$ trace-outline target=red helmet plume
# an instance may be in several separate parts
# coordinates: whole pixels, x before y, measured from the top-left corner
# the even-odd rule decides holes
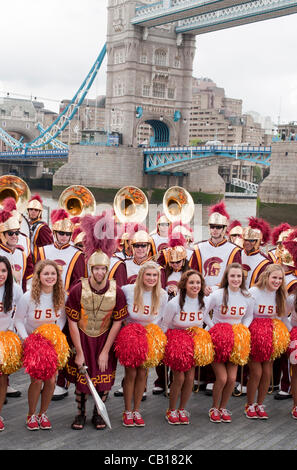
[[[276,245],[279,239],[280,234],[292,228],[291,227],[288,223],[283,223],[273,229],[271,235],[273,245]]]

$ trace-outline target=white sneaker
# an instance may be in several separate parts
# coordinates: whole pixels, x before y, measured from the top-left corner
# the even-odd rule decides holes
[[[52,399],[53,401],[57,401],[62,399],[66,397],[68,394],[68,390],[63,387],[59,387],[61,386],[56,385],[54,391],[54,393]]]
[[[12,386],[8,385],[7,388],[6,395],[9,397],[17,397],[21,396],[21,392],[13,388]]]

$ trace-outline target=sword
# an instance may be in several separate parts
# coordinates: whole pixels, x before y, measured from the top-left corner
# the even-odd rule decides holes
[[[98,394],[93,384],[92,380],[91,380],[87,371],[87,366],[83,365],[79,370],[79,372],[85,376],[89,389],[94,399],[96,407],[98,412],[102,417],[105,422],[110,429],[111,429],[111,425],[110,421],[105,404],[104,403]]]

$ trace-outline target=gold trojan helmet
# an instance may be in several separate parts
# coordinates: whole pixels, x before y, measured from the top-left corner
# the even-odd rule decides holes
[[[72,217],[78,216],[82,217],[87,214],[94,215],[96,210],[96,201],[92,193],[85,187],[81,185],[73,185],[65,189],[61,194],[58,203],[59,207],[63,209]]]
[[[293,267],[295,266],[293,258],[290,252],[285,248],[284,243],[288,238],[294,231],[293,229],[288,229],[280,234],[277,241],[277,246],[276,248],[275,255],[278,261],[282,264]]]
[[[141,224],[146,218],[148,213],[148,201],[146,196],[139,188],[132,186],[125,186],[119,190],[115,196],[113,206],[115,214],[118,220],[123,223],[133,222]]]
[[[185,224],[190,222],[194,214],[194,203],[192,197],[188,191],[181,187],[177,186],[173,186],[168,189],[165,193],[163,199],[163,207],[164,213],[167,218],[171,222],[180,221]]]
[[[11,197],[15,199],[18,212],[22,214],[26,211],[28,200],[30,199],[31,193],[29,188],[27,184],[20,178],[16,176],[12,175],[4,175],[0,177],[0,206],[5,199]]]

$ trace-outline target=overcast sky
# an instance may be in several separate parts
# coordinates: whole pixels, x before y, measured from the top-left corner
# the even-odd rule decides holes
[[[47,108],[57,111],[59,100],[72,98],[90,69],[106,40],[107,12],[107,0],[52,0],[48,2],[37,0],[2,0],[1,5],[1,20],[0,37],[1,51],[0,96],[5,96],[8,91],[10,96],[23,98],[32,96],[44,101]],[[297,121],[297,75],[296,40],[297,14],[280,18],[197,36],[193,75],[197,77],[209,77],[220,87],[224,88],[228,97],[242,99],[244,111],[256,111],[265,116],[270,116],[276,122]],[[93,98],[97,95],[105,94],[105,61],[87,97]]]

